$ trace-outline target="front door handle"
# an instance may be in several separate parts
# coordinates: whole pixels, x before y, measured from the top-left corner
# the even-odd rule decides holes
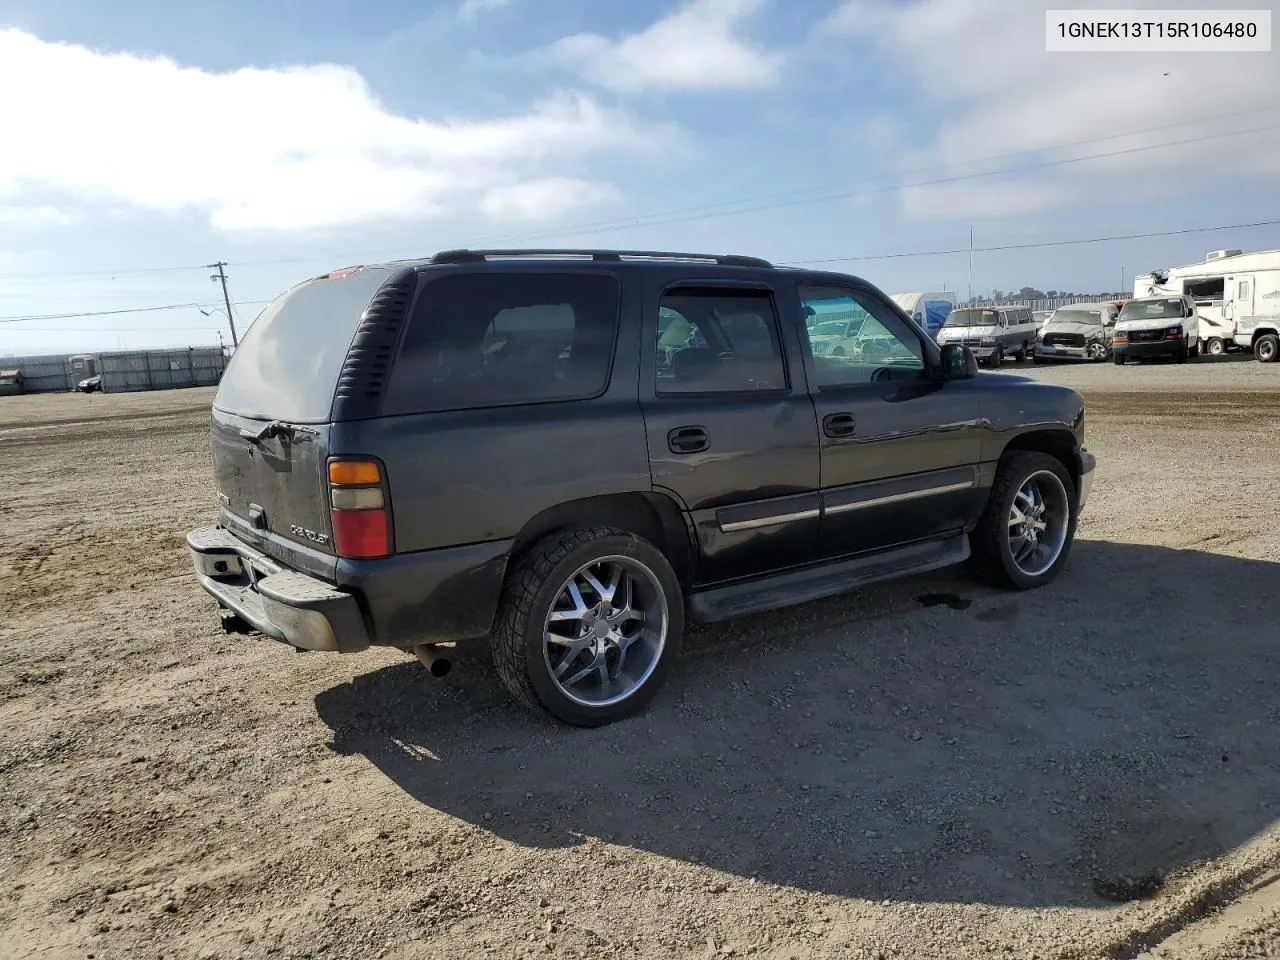
[[[843,438],[853,436],[856,431],[856,419],[852,413],[842,412],[827,415],[822,422],[824,434],[831,438]]]
[[[681,454],[687,454],[705,451],[709,446],[709,434],[705,428],[698,426],[686,426],[672,429],[668,433],[667,437],[669,449],[674,453]]]

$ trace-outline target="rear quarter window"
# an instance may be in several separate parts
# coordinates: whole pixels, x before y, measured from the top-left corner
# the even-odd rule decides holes
[[[427,283],[419,294],[401,350],[393,368],[383,411],[390,415],[586,399],[600,395],[607,385],[615,342],[620,300],[619,282],[608,274],[576,274],[488,272],[449,275]]]

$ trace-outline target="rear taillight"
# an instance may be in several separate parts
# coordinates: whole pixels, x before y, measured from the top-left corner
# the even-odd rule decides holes
[[[332,523],[336,552],[341,558],[362,559],[385,557],[391,553],[391,519],[382,472],[378,462],[370,460],[346,459],[329,461],[328,468]]]

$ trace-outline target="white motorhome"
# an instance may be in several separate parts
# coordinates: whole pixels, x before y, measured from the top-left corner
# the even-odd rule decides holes
[[[895,303],[917,323],[931,338],[936,339],[939,330],[956,304],[956,294],[951,292],[931,292],[929,293],[906,293],[890,295]]]
[[[1232,345],[1252,351],[1265,362],[1276,358],[1277,327],[1280,323],[1280,250],[1245,253],[1240,250],[1220,250],[1209,253],[1204,262],[1137,276],[1134,285],[1134,297],[1187,295],[1195,300],[1200,323],[1200,352],[1210,356],[1219,355]]]

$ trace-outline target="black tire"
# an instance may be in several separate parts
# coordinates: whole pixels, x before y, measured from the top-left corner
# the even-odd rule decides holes
[[[1190,349],[1184,345],[1175,355],[1175,360],[1177,363],[1184,364],[1188,362],[1190,358]]]
[[[1224,341],[1220,338],[1215,337],[1208,339],[1205,343],[1204,352],[1207,356],[1214,357],[1223,355],[1226,349]]]
[[[1197,359],[1200,355],[1200,347],[1198,341],[1189,346],[1188,350],[1190,359]]]
[[[1123,365],[1125,362],[1125,358],[1123,354],[1113,352],[1112,358],[1115,365]]]
[[[495,668],[510,693],[525,706],[548,713],[567,724],[588,727],[611,723],[638,711],[654,696],[672,665],[679,657],[684,626],[684,601],[679,581],[664,554],[645,539],[618,528],[593,527],[562,530],[533,545],[508,573],[491,640]],[[636,690],[620,702],[602,706],[582,704],[565,694],[556,683],[544,652],[544,631],[547,617],[567,579],[593,559],[615,556],[630,558],[652,571],[666,600],[667,632],[656,666]]]
[[[1264,334],[1255,340],[1253,349],[1257,360],[1264,363],[1274,362],[1280,352],[1280,339],[1274,334]]]
[[[1028,353],[1028,347],[1025,342],[1021,344],[1014,356],[1016,363],[1023,363],[1027,359]]]
[[[1007,453],[1001,458],[987,504],[976,528],[970,535],[972,569],[979,578],[994,585],[1021,590],[1034,589],[1051,582],[1065,565],[1074,537],[1078,515],[1078,505],[1076,488],[1065,465],[1055,457],[1041,452],[1016,450]],[[1030,575],[1021,569],[1014,560],[1009,538],[1010,524],[1009,520],[1015,497],[1032,476],[1048,471],[1058,478],[1066,495],[1067,521],[1065,527],[1065,540],[1051,566],[1038,574]]]
[[[993,369],[997,369],[1002,365],[1004,357],[1002,345],[997,344],[993,352],[986,362],[987,367]]]

